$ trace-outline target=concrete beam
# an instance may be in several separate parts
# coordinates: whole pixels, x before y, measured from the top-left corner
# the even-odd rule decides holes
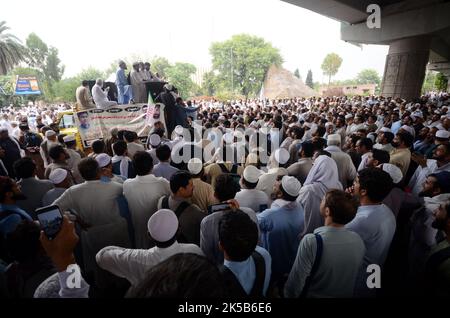
[[[427,7],[400,13],[388,16],[383,16],[383,9],[381,12],[381,29],[368,29],[366,22],[350,25],[343,23],[341,25],[341,39],[345,41],[369,44],[388,44],[393,41],[405,38],[435,33],[445,29],[450,28],[450,2],[437,4]]]
[[[313,0],[281,0],[306,9],[328,17],[340,21],[344,21],[348,23],[357,23],[366,20],[368,15],[365,11],[358,10],[346,4],[336,0],[319,0],[321,1]]]
[[[427,69],[432,71],[436,71],[448,69],[450,70],[450,62],[442,62],[440,63],[432,63],[428,64]]]

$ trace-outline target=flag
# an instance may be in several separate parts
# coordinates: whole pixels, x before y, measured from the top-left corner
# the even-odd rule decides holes
[[[148,106],[153,105],[155,104],[151,94],[151,92],[149,92],[148,97]]]

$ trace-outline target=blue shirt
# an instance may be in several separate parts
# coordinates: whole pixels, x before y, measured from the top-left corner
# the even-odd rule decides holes
[[[12,205],[0,204],[0,217],[3,213],[3,211],[13,211],[16,213],[11,214],[7,217],[1,220],[0,223],[0,233],[4,235],[5,235],[13,231],[14,231],[18,224],[22,222],[22,220],[27,220],[32,221],[32,219],[26,212],[15,205]]]
[[[254,284],[256,277],[256,269],[255,264],[251,256],[248,259],[242,262],[237,262],[225,260],[223,265],[231,270],[247,294],[250,294]],[[266,294],[269,284],[271,276],[271,256],[266,250],[258,246],[254,249],[264,258],[265,264],[265,278],[263,292],[264,296]]]
[[[402,125],[402,121],[400,120],[398,121],[393,123],[391,127],[392,132],[394,135],[397,134],[398,130],[400,129]]]
[[[127,85],[128,85],[127,79],[125,75],[125,70],[121,69],[119,69],[116,73],[116,84],[117,86],[122,88]]]
[[[282,275],[289,274],[295,259],[300,241],[300,236],[304,228],[304,211],[301,205],[295,201],[278,208],[268,209],[257,215],[261,236],[262,246],[267,249],[272,257],[272,270],[274,279],[281,278]]]
[[[171,176],[176,172],[179,170],[168,163],[166,162],[160,162],[159,164],[155,165],[154,170],[153,168],[152,174],[157,177],[162,177],[169,181],[170,181]]]
[[[374,205],[360,206],[354,219],[344,227],[359,234],[364,242],[366,248],[366,252],[364,258],[364,264],[365,268],[370,264],[377,264],[382,267],[386,259],[396,228],[396,221],[393,213],[385,204]]]

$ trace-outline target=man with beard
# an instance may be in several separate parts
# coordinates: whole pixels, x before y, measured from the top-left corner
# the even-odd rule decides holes
[[[443,240],[432,249],[425,268],[426,280],[428,284],[426,288],[427,291],[431,292],[431,295],[440,297],[450,297],[450,288],[449,290],[450,282],[450,201],[447,202],[440,205],[433,213],[435,219],[432,224],[432,227],[445,233],[446,239]]]
[[[422,190],[422,186],[425,181],[430,174],[436,174],[441,172],[446,171],[450,172],[450,145],[439,145],[435,150],[433,155],[433,159],[428,159],[415,153],[411,156],[413,161],[417,162],[418,166],[408,185],[414,195],[418,195]]]
[[[426,257],[434,246],[440,241],[439,232],[431,225],[435,219],[433,212],[443,203],[447,202],[450,198],[450,172],[445,171],[435,174],[431,174],[423,184],[423,187],[419,194],[423,202],[423,208],[415,210],[411,218],[411,231],[409,247],[409,252],[410,276],[414,284],[420,284],[417,279],[423,272],[425,268],[425,263]]]
[[[402,175],[406,176],[410,163],[411,157],[411,153],[410,148],[413,142],[413,136],[407,132],[400,131],[402,132],[398,132],[392,142],[395,149],[390,153],[390,163],[396,165],[402,170]]]
[[[32,220],[30,216],[23,210],[17,206],[16,202],[19,200],[22,200],[26,198],[21,191],[20,186],[14,181],[8,177],[0,177],[0,235],[4,237],[7,234],[15,230],[18,224],[24,220]]]
[[[383,150],[388,152],[389,154],[393,149],[394,151],[394,148],[391,143],[394,138],[394,135],[390,129],[386,127],[382,127],[379,132],[376,141],[377,143],[372,147],[375,149]]]
[[[165,106],[166,123],[168,135],[169,139],[175,127],[175,113],[174,115],[176,101],[175,98],[171,92],[173,90],[173,86],[170,84],[166,84],[164,87],[164,92],[160,93],[156,99],[155,101],[158,103],[163,103]]]

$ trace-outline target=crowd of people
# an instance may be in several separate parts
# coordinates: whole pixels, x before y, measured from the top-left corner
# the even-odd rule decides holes
[[[196,110],[179,115],[174,111],[167,119],[167,126],[156,122],[145,143],[140,142],[136,132],[113,128],[108,138],[94,142],[88,155],[76,147],[75,137],[61,135],[56,127],[52,127],[52,111],[42,111],[37,125],[31,123],[17,111],[9,110],[3,114],[0,131],[0,233],[1,243],[0,288],[2,295],[12,297],[275,297],[297,298],[350,297],[380,297],[399,294],[450,296],[450,95],[433,93],[412,101],[371,96],[286,99],[282,100],[188,101],[173,97],[178,105]],[[36,208],[56,204],[64,215],[61,231],[50,241],[36,222]],[[74,287],[67,281],[73,268],[80,273],[80,284]]]

